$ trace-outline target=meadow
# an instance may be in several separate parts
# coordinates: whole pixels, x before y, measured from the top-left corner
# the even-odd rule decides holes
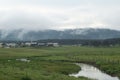
[[[90,80],[90,79],[82,77],[78,78],[68,76],[68,74],[75,73],[79,71],[80,69],[80,67],[72,63],[76,63],[77,62],[91,64],[97,67],[106,73],[107,73],[113,76],[118,76],[120,79],[120,47],[88,47],[70,46],[62,46],[60,47],[49,47],[31,48],[0,48],[0,80]],[[22,58],[30,60],[30,62],[25,62],[17,60],[15,59],[20,59]]]

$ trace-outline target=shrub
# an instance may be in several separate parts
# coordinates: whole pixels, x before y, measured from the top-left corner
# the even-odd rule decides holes
[[[31,78],[26,76],[27,77],[24,77],[20,80],[33,80]]]

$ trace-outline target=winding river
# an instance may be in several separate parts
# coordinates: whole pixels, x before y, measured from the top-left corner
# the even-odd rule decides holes
[[[81,63],[77,63],[75,64],[81,67],[81,69],[78,73],[74,74],[71,74],[68,76],[81,77],[81,76],[86,77],[91,79],[100,80],[119,80],[119,78],[117,77],[113,77],[105,73],[104,73],[95,67],[91,65]]]

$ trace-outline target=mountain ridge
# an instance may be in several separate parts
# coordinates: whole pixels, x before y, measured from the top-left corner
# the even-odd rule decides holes
[[[13,30],[9,30],[11,31],[7,30],[8,31],[4,30],[0,30],[0,40],[24,40],[22,41],[27,40],[36,40],[51,39],[105,39],[116,38],[120,38],[120,31],[118,30],[106,29],[102,29],[86,28],[82,28],[78,29],[69,29],[61,31],[55,30],[41,30],[43,31],[39,30],[38,31],[30,30],[28,31],[23,29]]]

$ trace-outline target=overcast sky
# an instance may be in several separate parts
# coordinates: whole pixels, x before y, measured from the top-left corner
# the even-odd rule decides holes
[[[23,28],[24,29],[40,30],[49,29],[55,29],[60,30],[65,29],[84,28],[108,28],[120,30],[120,0],[0,0],[0,29],[19,29]]]

